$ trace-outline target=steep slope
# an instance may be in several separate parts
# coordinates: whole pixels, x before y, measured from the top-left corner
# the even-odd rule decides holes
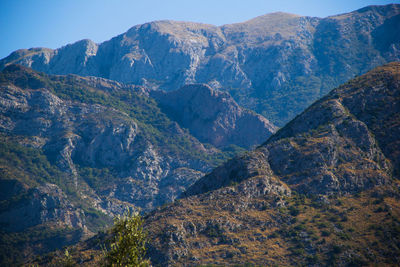
[[[395,265],[399,260],[400,230],[399,181],[397,176],[399,165],[398,159],[400,128],[400,63],[392,63],[372,71],[341,86],[313,105],[270,138],[267,142],[254,151],[230,161],[199,180],[187,190],[183,198],[168,207],[152,212],[146,219],[152,242],[149,253],[153,264],[170,265],[205,264],[240,264],[249,263],[258,265],[335,264],[340,266],[353,265],[380,264]]]
[[[199,193],[210,184],[212,190],[221,185],[226,185],[226,180],[220,184],[215,182],[222,178],[227,179],[237,178],[244,179],[252,176],[264,174],[263,162],[258,160],[261,152],[263,160],[268,162],[268,170],[280,176],[283,181],[302,193],[340,193],[353,192],[384,183],[391,177],[392,167],[396,173],[399,167],[398,157],[400,129],[398,124],[400,108],[399,101],[399,81],[398,71],[399,63],[393,63],[382,68],[377,69],[334,90],[328,95],[314,104],[274,135],[254,153],[239,160],[250,164],[228,163],[228,172],[222,176],[218,169],[226,170],[226,166],[220,167],[187,190],[188,195]],[[256,162],[258,164],[255,173],[246,171],[244,175],[236,175]],[[234,172],[234,177],[228,176],[229,172]]]
[[[187,22],[159,21],[134,26],[125,33],[101,44],[96,44],[89,40],[83,40],[56,50],[37,48],[17,51],[0,61],[0,70],[13,62],[52,74],[73,74],[98,76],[124,82],[129,82],[167,90],[174,90],[186,84],[197,83],[205,83],[216,89],[229,91],[238,103],[263,115],[276,125],[282,126],[314,101],[327,93],[333,88],[353,77],[364,73],[376,66],[392,61],[400,61],[400,38],[397,30],[400,26],[400,5],[392,5],[383,6],[371,6],[350,13],[324,18],[306,17],[283,13],[274,13],[261,16],[246,22],[218,27],[211,25]]]
[[[190,133],[204,143],[209,143],[217,147],[222,147],[232,145],[248,148],[259,144],[266,140],[272,133],[276,131],[276,127],[263,117],[248,110],[245,110],[236,104],[230,95],[224,92],[213,90],[210,86],[200,84],[198,85],[188,85],[183,87],[178,90],[168,92],[158,91],[150,91],[150,96],[156,99],[163,111],[176,121],[183,127],[189,129]]]
[[[105,79],[92,77],[85,78],[77,76],[53,76],[37,72],[18,65],[10,65],[0,73],[0,201],[1,264],[17,264],[25,256],[42,253],[79,241],[111,223],[111,217],[121,213],[126,207],[137,208],[147,211],[173,200],[191,184],[218,163],[222,162],[234,152],[224,153],[210,145],[205,146],[161,112],[154,100],[146,96],[147,92],[141,87],[123,84]]]
[[[218,151],[205,149],[202,144],[181,129],[176,123],[172,122],[161,112],[153,101],[142,94],[139,87],[122,85],[114,82],[96,78],[83,78],[75,76],[49,76],[13,65],[7,68],[2,72],[1,109],[2,107],[1,120],[2,131],[9,136],[21,136],[28,139],[22,144],[41,149],[51,162],[63,171],[70,174],[75,184],[81,172],[93,175],[91,183],[95,186],[99,186],[99,178],[107,174],[95,173],[90,168],[107,169],[112,172],[110,176],[125,177],[125,186],[121,186],[121,190],[127,186],[143,188],[130,196],[126,195],[124,200],[137,201],[138,207],[150,208],[155,204],[147,203],[139,204],[142,198],[165,202],[157,197],[160,180],[177,179],[169,176],[176,170],[182,169],[182,173],[192,172],[195,177],[210,168],[209,160],[218,155]],[[122,196],[114,191],[119,188],[107,188],[109,194]],[[145,196],[150,188],[153,188],[152,197]],[[129,181],[129,177],[143,182]],[[166,185],[165,191],[173,190]]]
[[[387,266],[397,266],[400,259],[400,188],[398,155],[400,130],[400,62],[395,62],[375,69],[342,85],[314,104],[271,137],[254,151],[231,160],[200,179],[185,192],[180,199],[169,205],[151,212],[144,219],[150,242],[148,254],[154,266],[222,265],[291,266],[297,265],[318,266],[366,266],[370,265]],[[73,260],[90,266],[101,261],[100,245],[108,238],[104,234],[74,247]],[[35,263],[55,263],[61,259],[56,255],[52,255]]]

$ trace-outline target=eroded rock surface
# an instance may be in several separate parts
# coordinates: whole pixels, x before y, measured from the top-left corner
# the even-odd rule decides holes
[[[183,87],[178,90],[169,92],[155,91],[151,91],[150,95],[155,98],[163,110],[179,123],[183,128],[188,128],[191,133],[201,141],[205,143],[209,143],[217,147],[222,147],[234,144],[241,147],[249,148],[265,141],[277,128],[265,118],[251,111],[241,108],[233,99],[230,95],[224,92],[215,90],[206,85],[200,84],[196,85],[188,85]]]

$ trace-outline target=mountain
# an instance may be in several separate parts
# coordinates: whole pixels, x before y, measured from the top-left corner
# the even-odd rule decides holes
[[[400,60],[400,37],[398,29],[400,25],[400,5],[393,4],[384,6],[369,6],[353,12],[325,18],[307,17],[278,12],[261,16],[245,22],[228,25],[216,26],[198,23],[169,21],[158,21],[132,27],[127,32],[100,44],[87,40],[82,40],[55,50],[44,48],[23,49],[14,52],[0,61],[0,70],[11,63],[18,63],[51,74],[76,74],[84,76],[96,76],[128,83],[138,84],[155,89],[174,90],[186,84],[205,83],[213,88],[228,91],[240,105],[260,113],[276,125],[282,126],[316,100],[347,80],[385,63]]]
[[[207,118],[207,122],[199,121],[205,132],[211,131],[206,128],[217,125],[221,128],[243,124],[240,120],[246,119],[248,128],[258,132],[238,131],[229,134],[233,138],[218,144],[218,148],[210,144],[202,143],[186,129],[181,127],[172,117],[161,110],[156,100],[149,96],[148,90],[140,86],[122,84],[114,81],[93,77],[47,75],[19,65],[8,65],[0,74],[0,216],[1,264],[15,264],[24,257],[42,254],[89,237],[98,231],[110,225],[112,217],[123,212],[125,208],[140,209],[145,212],[172,201],[194,182],[217,165],[243,150],[239,145],[255,145],[255,142],[238,142],[245,139],[265,140],[274,128],[264,117],[240,108],[227,93],[219,93],[202,84],[193,89],[201,94],[190,96],[193,101],[205,101],[201,109],[207,110],[207,102],[214,105],[209,109],[214,117]],[[206,99],[199,98],[204,91]]]
[[[211,144],[217,147],[225,147],[230,145],[234,145],[246,148],[260,144],[273,133],[278,129],[266,119],[260,115],[258,115],[251,111],[241,108],[228,93],[214,90],[208,86],[203,84],[193,85],[187,85],[177,90],[168,92],[158,91],[150,91],[150,94],[159,104],[162,110],[183,127],[189,129],[190,133],[202,142]]]
[[[377,68],[340,86],[312,105],[254,150],[230,160],[195,182],[173,203],[152,211],[145,216],[145,226],[149,236],[148,256],[154,266],[201,266],[208,265],[291,266],[295,265],[318,266],[396,266],[400,259],[400,179],[399,175],[400,127],[400,62],[395,62]],[[108,239],[106,232],[71,248],[73,261],[95,266],[101,258],[100,246]],[[57,263],[61,258],[58,253],[33,262],[42,264]]]
[[[206,264],[227,265],[239,264],[268,265],[336,265],[340,266],[363,265],[396,265],[400,259],[400,183],[399,179],[400,123],[400,63],[396,62],[377,68],[342,85],[311,106],[253,151],[232,159],[197,181],[183,194],[182,198],[170,205],[152,212],[145,218],[150,237],[149,257],[154,265],[202,265]]]

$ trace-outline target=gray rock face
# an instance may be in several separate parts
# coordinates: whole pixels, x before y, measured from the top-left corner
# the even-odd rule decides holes
[[[27,82],[20,78],[30,71],[22,69],[22,73],[16,74],[21,84],[16,81],[2,84],[0,88],[0,133],[10,136],[23,136],[25,140],[22,145],[42,150],[52,164],[68,175],[69,182],[74,183],[76,191],[80,191],[88,185],[81,186],[89,179],[86,169],[107,170],[102,176],[107,182],[99,183],[94,188],[81,193],[92,200],[95,207],[106,214],[115,215],[123,211],[121,204],[134,205],[145,210],[150,210],[166,202],[172,201],[192,183],[212,166],[203,160],[193,157],[184,157],[154,142],[137,123],[134,118],[123,112],[107,106],[96,104],[89,104],[79,101],[63,100],[54,94],[52,86],[35,89],[31,89],[32,81],[45,80],[39,75],[37,79],[29,78]],[[128,88],[118,83],[99,78],[84,78],[70,76],[54,78],[69,83],[73,86],[81,86],[104,92],[117,93]],[[195,147],[196,153],[203,152],[215,153],[205,149],[200,142],[183,131],[175,122],[171,134],[176,138],[187,138]],[[13,75],[13,70],[9,70],[9,75]],[[93,181],[89,181],[89,187],[92,186]],[[20,69],[16,67],[15,73]],[[139,87],[137,94],[141,93]]]
[[[355,79],[336,89],[319,101],[314,104],[274,135],[265,143],[254,151],[239,158],[233,159],[198,181],[185,192],[184,196],[196,195],[259,175],[277,176],[294,190],[310,194],[353,193],[376,186],[390,183],[394,168],[396,174],[399,167],[398,163],[399,135],[399,92],[400,84],[398,74],[400,70],[400,63],[393,63],[374,70],[359,78]]]
[[[219,91],[217,91],[206,85],[187,85],[178,90],[169,92],[155,91],[151,91],[150,94],[160,105],[162,109],[181,125],[189,130],[196,138],[205,143],[209,143],[217,147],[222,147],[233,144],[247,148],[261,143],[267,139],[277,128],[263,117],[248,110],[241,108],[232,98],[229,94]]]
[[[247,154],[239,158],[235,158],[229,161],[225,164],[215,169],[209,174],[198,181],[192,186],[182,195],[186,197],[188,196],[200,194],[204,192],[215,190],[225,186],[240,183],[252,177],[261,176],[268,176],[266,177],[274,176],[268,163],[266,153],[268,152],[263,153],[259,150],[250,154]]]
[[[64,192],[57,186],[53,184],[46,184],[27,191],[25,197],[8,210],[3,210],[0,214],[0,221],[3,231],[20,231],[33,226],[44,224],[50,222],[56,222],[60,226],[76,228],[80,228],[87,232],[83,210],[75,207],[68,199]]]
[[[17,63],[52,74],[73,74],[97,76],[120,81],[141,84],[154,89],[174,90],[186,84],[197,83],[205,83],[214,88],[229,91],[240,104],[263,115],[279,126],[283,125],[310,104],[333,88],[353,77],[384,63],[400,60],[400,39],[398,34],[400,10],[399,4],[385,6],[371,6],[350,13],[324,18],[305,17],[282,13],[267,14],[245,22],[218,27],[211,25],[186,22],[158,21],[132,27],[127,32],[101,44],[96,44],[89,40],[83,40],[56,50],[36,48],[27,50],[19,50],[0,61],[0,69],[11,63]]]
[[[45,142],[40,145],[49,155],[54,155],[55,162],[63,171],[67,171],[76,177],[76,172],[73,162],[73,157],[91,166],[98,164],[105,166],[116,166],[125,162],[133,152],[132,142],[134,138],[137,125],[125,115],[98,105],[90,105],[65,101],[46,90],[24,90],[11,85],[0,88],[1,105],[0,109],[3,115],[2,120],[2,131],[18,135],[25,135],[39,138]],[[94,118],[106,118],[106,115],[110,118],[102,120],[97,120]],[[119,161],[114,157],[119,154]],[[12,121],[11,125],[4,121]]]

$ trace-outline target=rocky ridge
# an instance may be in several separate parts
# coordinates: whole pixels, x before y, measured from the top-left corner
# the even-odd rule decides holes
[[[203,264],[240,264],[273,265],[314,264],[318,265],[335,264],[342,266],[356,263],[361,265],[386,263],[391,264],[398,262],[398,249],[392,249],[400,243],[399,221],[400,217],[398,167],[399,136],[400,92],[400,63],[392,63],[376,69],[343,85],[315,103],[254,151],[231,160],[199,180],[187,190],[181,199],[168,207],[153,212],[146,217],[147,225],[152,240],[149,253],[153,264],[170,265]]]
[[[161,111],[156,102],[145,88],[94,77],[82,77],[74,75],[62,76],[46,75],[18,65],[9,65],[0,74],[0,171],[1,175],[0,210],[1,237],[5,246],[0,246],[2,252],[20,244],[12,243],[20,237],[26,245],[17,253],[42,253],[91,235],[111,222],[111,217],[122,213],[126,207],[148,211],[175,199],[188,187],[216,164],[223,161],[237,150],[224,152],[209,144],[205,145]],[[47,239],[27,239],[26,234],[39,228],[50,235]],[[224,94],[229,101],[225,106],[228,110],[235,109],[239,112],[245,112],[230,98]],[[69,229],[73,238],[67,240],[57,229]],[[256,123],[265,123],[265,119],[258,115],[251,113]],[[52,247],[52,238],[64,238],[58,243]],[[208,99],[217,98],[217,92]],[[0,258],[1,262],[6,263],[8,259]],[[233,145],[230,140],[223,145]],[[42,244],[32,248],[31,244]],[[57,230],[54,234],[49,229]],[[268,124],[262,124],[267,129]]]
[[[186,84],[205,83],[213,88],[230,92],[238,103],[263,115],[278,126],[282,126],[309,105],[335,87],[353,77],[385,63],[400,60],[400,41],[398,32],[400,12],[400,6],[394,4],[383,6],[369,6],[353,12],[325,18],[305,17],[281,12],[264,15],[242,23],[219,26],[190,22],[158,21],[135,26],[125,33],[99,44],[89,40],[82,40],[55,50],[44,48],[37,48],[18,50],[0,61],[0,70],[13,62],[52,74],[68,74],[72,73],[85,76],[95,76],[142,85],[155,89],[174,90]]]

